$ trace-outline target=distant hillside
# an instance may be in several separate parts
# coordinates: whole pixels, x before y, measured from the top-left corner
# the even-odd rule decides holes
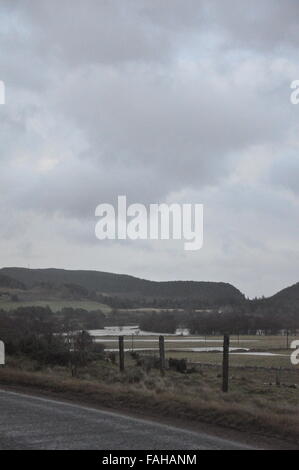
[[[0,275],[0,288],[19,289],[24,289],[26,288],[24,284],[20,281],[15,278],[12,278],[8,276],[1,274]]]
[[[299,308],[299,283],[297,283],[289,287],[285,288],[267,299],[269,302],[282,305],[282,304],[286,305],[287,304],[296,304]]]
[[[264,324],[273,331],[287,328],[295,331],[299,326],[299,283],[297,283],[292,286],[285,288],[274,295],[267,298],[255,299],[250,301],[250,309],[251,313],[260,317],[263,317]]]
[[[36,285],[42,283],[50,283],[60,286],[64,284],[75,284],[91,291],[112,295],[158,298],[181,299],[196,299],[204,303],[218,305],[236,303],[244,300],[244,296],[240,291],[230,284],[221,282],[204,282],[182,281],[157,282],[140,279],[132,276],[93,271],[75,271],[56,269],[37,269],[15,268],[4,268],[0,270],[0,275],[8,276],[24,284],[27,288],[31,288]]]

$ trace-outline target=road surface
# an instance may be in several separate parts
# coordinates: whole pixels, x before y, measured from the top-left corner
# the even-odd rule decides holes
[[[129,450],[133,449],[158,450],[244,449],[250,448],[240,443],[211,436],[201,432],[194,432],[163,424],[104,411],[74,404],[7,391],[0,390],[0,449],[78,449]]]

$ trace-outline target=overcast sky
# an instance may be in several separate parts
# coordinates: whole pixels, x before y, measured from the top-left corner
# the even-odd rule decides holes
[[[0,106],[1,157],[0,162],[0,246],[2,266],[57,267],[75,269],[92,269],[130,274],[156,280],[190,279],[231,282],[249,297],[271,294],[299,280],[299,107],[290,103],[290,83],[299,77],[298,55],[299,35],[299,4],[297,0],[254,0],[247,2],[231,0],[0,0],[0,78],[6,84],[6,104]],[[189,202],[205,204],[204,246],[200,251],[185,252],[180,242],[130,241],[97,241],[94,232],[96,221],[94,210],[99,203],[116,201],[117,196],[123,194],[133,203]]]

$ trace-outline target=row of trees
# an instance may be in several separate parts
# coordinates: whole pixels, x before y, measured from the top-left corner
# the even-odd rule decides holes
[[[232,313],[218,314],[220,313],[196,314],[192,313],[188,315],[186,325],[192,334],[212,335],[225,333],[236,334],[248,334],[254,335],[260,332],[274,335],[285,329],[294,330],[298,327],[299,329],[299,322],[294,322],[286,321],[285,319],[273,316],[272,317],[254,314],[243,314],[231,312]]]
[[[166,312],[159,313],[153,313],[143,316],[141,320],[139,325],[141,330],[162,333],[175,333],[176,330],[179,324],[179,321],[174,314],[170,314]]]
[[[78,366],[84,365],[102,355],[104,350],[103,345],[94,343],[92,338],[85,329],[78,328],[82,326],[82,311],[66,311],[62,312],[58,315],[53,313],[49,308],[37,307],[25,307],[9,313],[0,310],[0,339],[5,342],[7,354],[22,355],[36,361],[42,365],[48,364],[53,365],[70,366],[74,376]],[[86,316],[85,323],[91,326],[95,320],[94,316],[85,311]]]
[[[140,322],[141,330],[165,333],[174,333],[178,327],[188,328],[191,334],[210,335],[216,335],[225,333],[236,334],[250,334],[254,335],[260,332],[267,334],[279,334],[281,330],[285,330],[294,331],[299,328],[299,314],[286,316],[283,312],[278,311],[274,314],[270,314],[262,309],[259,308],[252,312],[238,311],[241,309],[232,309],[228,311],[220,313],[217,311],[208,311],[198,312],[194,311],[184,312],[176,311],[170,314],[166,312],[154,313],[143,316]]]

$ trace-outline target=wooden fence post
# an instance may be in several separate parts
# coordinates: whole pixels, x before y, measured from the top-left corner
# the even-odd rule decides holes
[[[159,336],[159,347],[160,365],[160,371],[162,375],[164,375],[165,367],[165,349],[164,340],[164,336]]]
[[[0,366],[3,366],[4,368],[5,362],[5,344],[4,342],[0,340]]]
[[[222,385],[222,391],[226,393],[227,391],[228,393],[229,379],[229,335],[224,335],[223,348],[223,372],[222,376],[223,380]]]
[[[125,367],[124,364],[124,338],[123,336],[119,336],[119,366],[120,372],[123,372]]]

